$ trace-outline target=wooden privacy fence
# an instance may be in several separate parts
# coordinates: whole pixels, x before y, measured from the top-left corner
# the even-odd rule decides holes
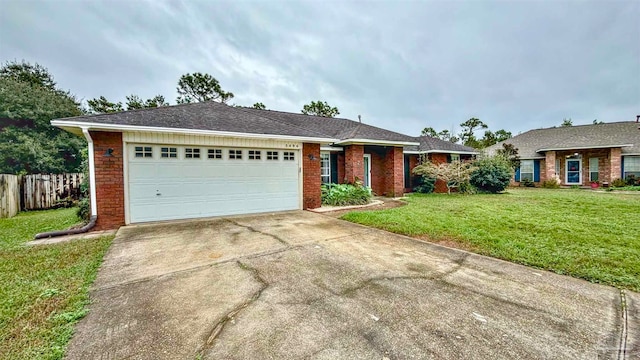
[[[17,175],[0,174],[0,218],[9,218],[15,216],[20,209],[20,201],[19,180]]]
[[[44,174],[24,175],[21,180],[22,210],[46,209],[59,206],[61,201],[68,199],[78,200],[81,194],[80,187],[84,177],[83,173],[67,173],[63,174]]]

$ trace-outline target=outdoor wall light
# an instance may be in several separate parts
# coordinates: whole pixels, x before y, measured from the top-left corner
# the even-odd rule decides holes
[[[114,149],[112,148],[108,148],[105,152],[103,156],[106,157],[112,157],[113,155],[113,153]]]
[[[317,159],[313,154],[309,154],[308,156],[309,160],[314,161]]]

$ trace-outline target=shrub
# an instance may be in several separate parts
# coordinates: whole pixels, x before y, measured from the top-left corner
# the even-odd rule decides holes
[[[473,164],[466,162],[454,161],[450,163],[440,163],[438,164],[432,163],[426,159],[422,159],[422,163],[413,169],[414,174],[423,176],[423,178],[434,178],[439,179],[445,182],[449,193],[451,193],[451,189],[458,187],[462,183],[468,181],[470,174],[473,170]]]
[[[612,187],[623,187],[627,185],[625,181],[624,180],[620,178],[616,178],[611,184]]]
[[[421,193],[430,193],[434,192],[436,179],[435,178],[425,177],[420,177],[419,183],[418,184],[413,190],[414,192]]]
[[[530,179],[527,178],[523,179],[522,179],[520,183],[520,186],[527,187],[535,187],[535,183]]]
[[[356,182],[355,184],[322,184],[322,204],[325,205],[341,206],[350,205],[361,205],[366,204],[371,201],[372,195],[370,189],[365,187],[360,183]]]
[[[78,217],[85,221],[88,221],[90,217],[90,202],[88,197],[83,197],[78,203],[78,208],[76,213]]]
[[[475,168],[471,174],[468,182],[480,192],[493,193],[497,193],[502,191],[509,185],[512,175],[512,171],[511,162],[503,156],[490,156],[478,160],[474,163]],[[462,193],[463,189],[461,185],[460,189]]]
[[[631,186],[640,185],[640,178],[636,178],[635,175],[631,174],[626,177],[625,180],[627,186]]]
[[[560,181],[558,177],[556,176],[555,176],[550,179],[542,182],[542,187],[545,188],[552,189],[556,189],[560,187]]]

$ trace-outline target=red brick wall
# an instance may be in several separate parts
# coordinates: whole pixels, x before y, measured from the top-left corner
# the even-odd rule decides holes
[[[384,190],[383,192],[385,196],[394,197],[399,197],[403,195],[404,185],[404,162],[403,149],[400,147],[387,147],[384,162]]]
[[[447,163],[447,154],[441,153],[431,153],[428,157],[429,161],[430,161],[435,164]],[[437,193],[447,193],[447,188],[446,184],[443,180],[437,179],[435,185],[434,192]]]
[[[621,169],[622,161],[621,152],[621,148],[611,148],[608,158],[610,167],[607,169],[605,169],[609,171],[604,173],[605,175],[608,174],[608,179],[607,181],[611,182],[618,178],[622,178]],[[600,170],[601,177],[604,171]]]
[[[365,153],[371,154],[371,187],[374,194],[378,195],[382,195],[386,193],[386,166],[385,168],[386,160],[386,156],[385,152],[380,149],[377,148],[373,149],[365,149]]]
[[[302,153],[303,181],[303,209],[311,209],[321,207],[321,184],[320,151],[320,145],[318,144],[304,143]],[[313,156],[315,160],[311,160],[309,155]]]
[[[95,180],[97,214],[98,216],[96,226],[93,230],[115,229],[125,224],[124,211],[124,187],[123,164],[123,146],[121,133],[107,132],[92,132],[90,134],[93,140],[94,144]],[[104,154],[109,148],[113,149],[112,157],[105,157]]]
[[[347,183],[352,183],[357,180],[362,181],[364,178],[364,166],[363,162],[364,152],[364,147],[361,145],[346,145],[345,148],[345,178]]]

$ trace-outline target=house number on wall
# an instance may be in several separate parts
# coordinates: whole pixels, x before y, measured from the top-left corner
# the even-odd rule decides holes
[[[300,145],[298,144],[285,144],[285,147],[288,148],[300,148]]]

